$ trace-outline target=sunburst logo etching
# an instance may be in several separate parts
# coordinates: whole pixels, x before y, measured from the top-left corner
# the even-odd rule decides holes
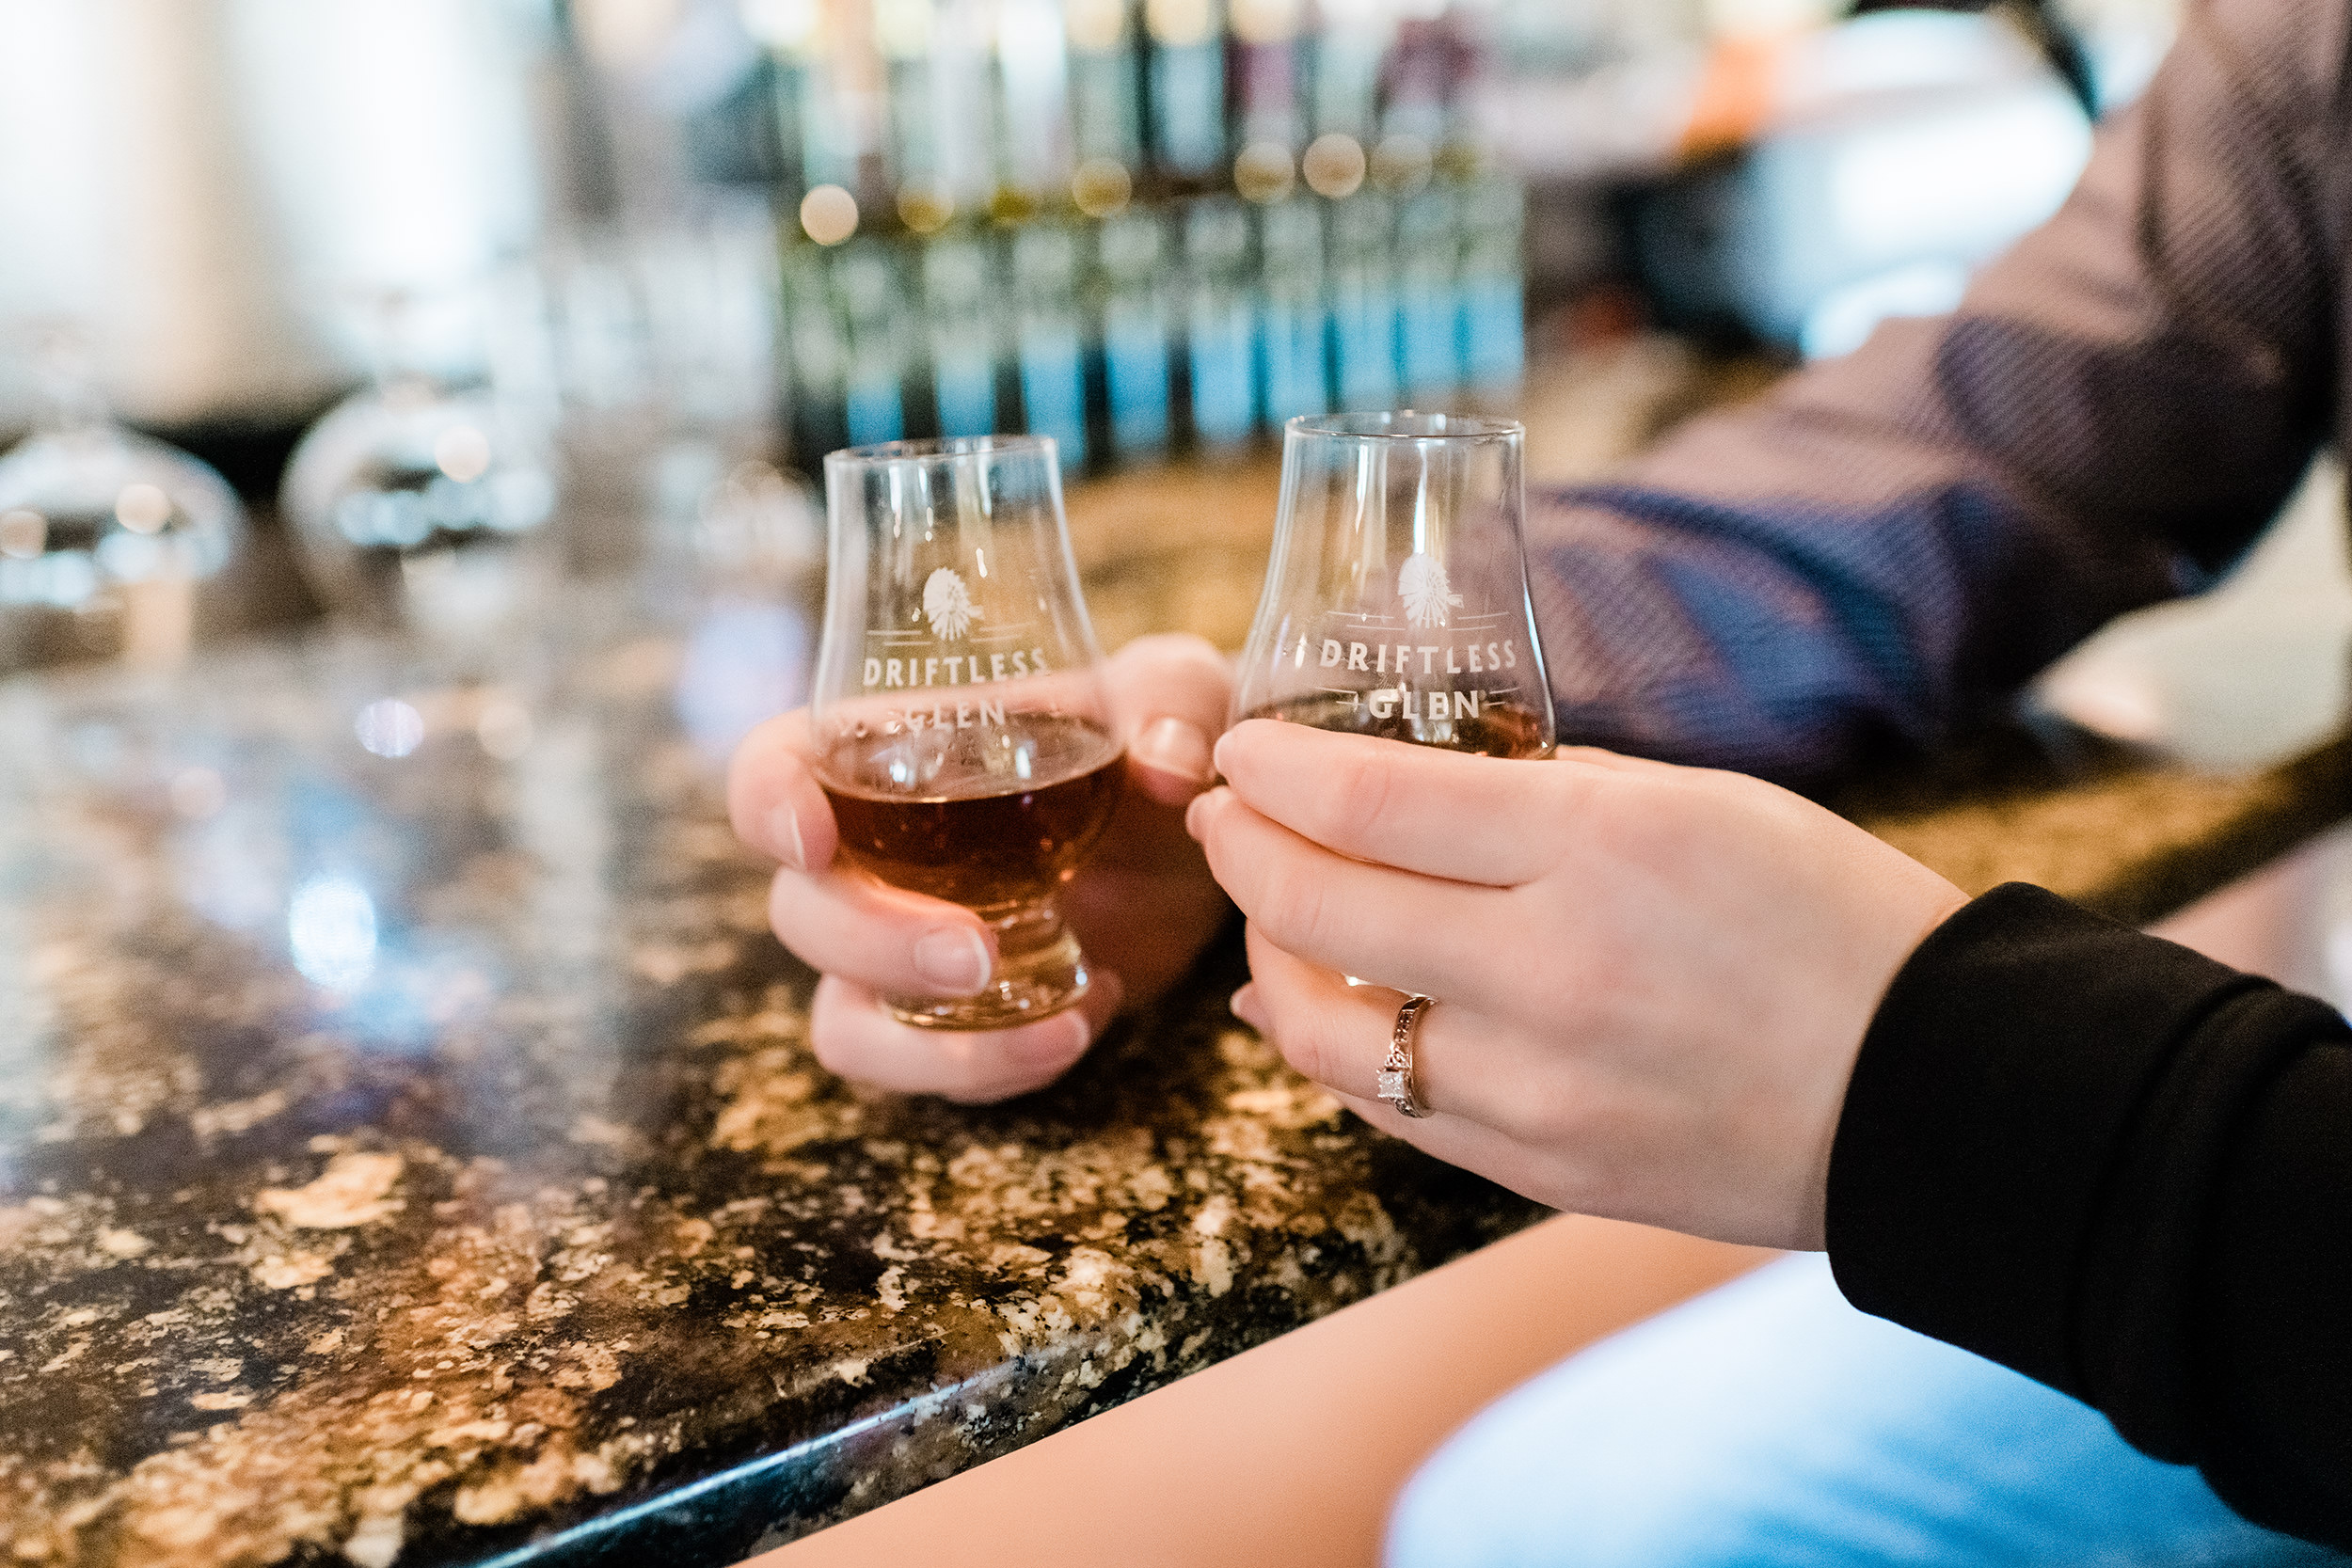
[[[957,572],[946,566],[933,570],[926,581],[923,592],[923,611],[935,637],[946,640],[959,640],[965,636],[973,623],[981,619],[981,612],[974,603],[965,583]]]
[[[1404,562],[1398,576],[1398,592],[1409,624],[1422,628],[1446,626],[1451,609],[1464,604],[1463,595],[1452,592],[1444,567],[1437,559],[1418,552]]]

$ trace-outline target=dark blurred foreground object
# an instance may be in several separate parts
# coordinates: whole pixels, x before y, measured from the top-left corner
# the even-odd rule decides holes
[[[2089,155],[2092,114],[2104,105],[2080,40],[2044,3],[1930,9],[1866,5],[1851,22],[1791,40],[1720,49],[1703,91],[1717,97],[1693,119],[1681,170],[1627,193],[1622,207],[1630,262],[1667,326],[1760,341],[1820,358],[1851,350],[1884,317],[1938,314],[1954,307],[1974,269],[2057,210]]]
[[[2092,59],[2078,30],[2053,0],[1951,0],[1923,4],[1918,0],[1857,0],[1852,12],[1857,16],[1880,11],[1926,9],[1969,12],[1994,11],[2003,14],[2041,51],[2054,72],[2066,84],[2087,114],[2096,119],[2107,107]]]
[[[246,549],[246,511],[220,474],[184,451],[129,431],[115,421],[91,381],[87,348],[78,335],[63,325],[47,325],[35,334],[35,348],[50,405],[41,426],[0,460],[0,675],[38,666],[113,658],[153,669],[177,663],[199,636],[230,630],[240,620],[236,579],[230,570]]]

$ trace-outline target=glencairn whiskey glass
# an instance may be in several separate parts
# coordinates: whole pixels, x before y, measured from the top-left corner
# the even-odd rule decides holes
[[[985,989],[974,998],[886,998],[898,1018],[923,1027],[995,1030],[1049,1015],[1073,1005],[1089,989],[1087,963],[1054,902],[1108,822],[1120,796],[1122,747],[1112,732],[1096,646],[1069,545],[1055,443],[1043,437],[993,436],[886,444],[834,452],[825,459],[830,540],[824,626],[812,705],[816,771],[834,811],[842,854],[880,881],[969,907],[993,928],[1000,957]]]
[[[0,458],[0,674],[55,663],[110,658],[151,669],[176,665],[193,642],[232,628],[244,612],[239,566],[248,534],[245,508],[219,473],[184,451],[132,432],[115,420],[98,386],[89,345],[76,325],[49,322],[34,328],[35,356],[50,406],[38,431]]]
[[[1555,739],[1549,685],[1529,599],[1523,542],[1522,429],[1517,422],[1457,415],[1400,412],[1295,418],[1287,423],[1276,533],[1262,595],[1238,673],[1234,716],[1269,718],[1499,757],[1548,755]]]

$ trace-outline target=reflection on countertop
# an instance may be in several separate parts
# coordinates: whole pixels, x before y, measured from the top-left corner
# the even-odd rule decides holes
[[[180,674],[58,674],[0,687],[0,1544],[21,1560],[85,1564],[725,1560],[887,1501],[1334,1309],[1539,1218],[1536,1207],[1370,1132],[1224,1011],[1241,959],[1229,941],[1158,1010],[1125,1023],[1061,1086],[1013,1105],[982,1110],[854,1093],[818,1069],[803,1037],[809,977],[766,934],[764,866],[726,829],[715,763],[749,716],[789,701],[807,642],[803,609],[739,605],[675,626],[588,592],[499,691],[432,689],[389,644],[326,636],[207,654]],[[2352,806],[2352,753],[2340,744],[2234,778],[2191,775],[2089,740],[2018,733],[1854,790],[1846,808],[1973,887],[2022,876],[2144,921],[2249,869]],[[1122,479],[1073,497],[1073,531],[1105,641],[1176,624],[1236,641],[1254,599],[1273,470],[1251,463]]]

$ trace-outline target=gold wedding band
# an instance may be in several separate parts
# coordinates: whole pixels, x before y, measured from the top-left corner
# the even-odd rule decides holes
[[[1412,1050],[1421,1016],[1434,1004],[1434,998],[1415,993],[1402,1005],[1396,1019],[1389,1050],[1375,1079],[1377,1097],[1389,1101],[1401,1115],[1415,1118],[1426,1117],[1433,1113],[1417,1096]]]

